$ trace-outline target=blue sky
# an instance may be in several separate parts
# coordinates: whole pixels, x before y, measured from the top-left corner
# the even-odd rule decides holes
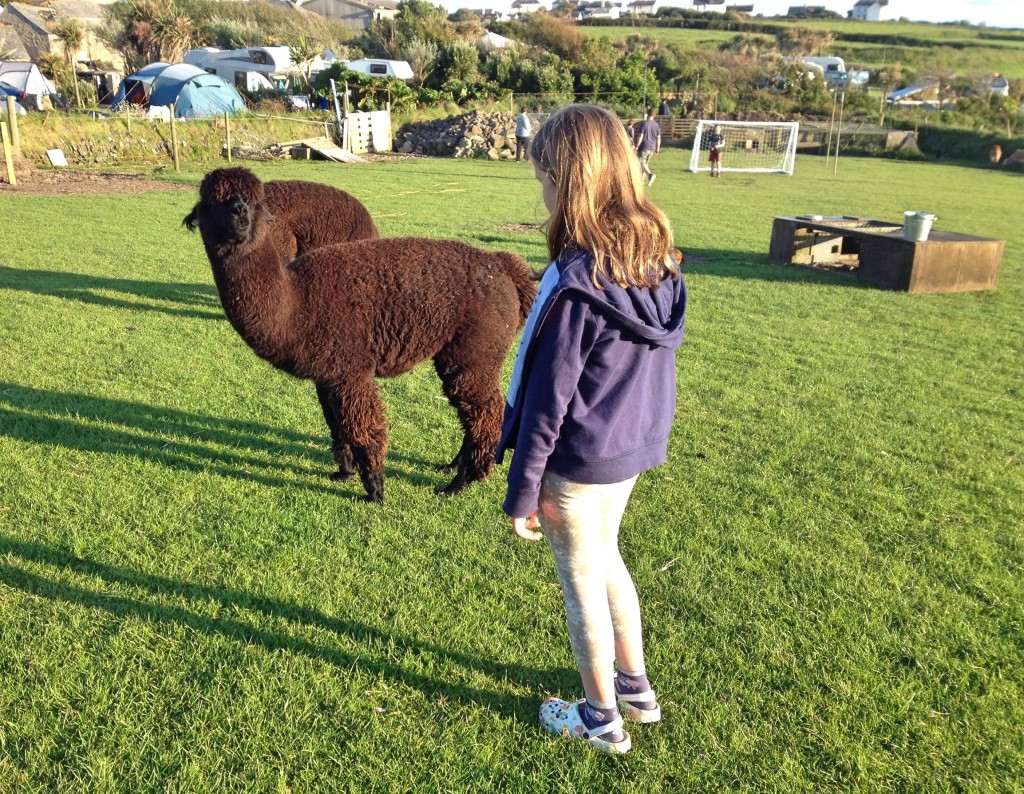
[[[916,0],[890,0],[888,7],[883,10],[883,19],[894,19],[904,17],[913,20],[936,22],[967,20],[973,24],[984,24],[995,27],[1012,27],[1024,29],[1024,0]],[[845,16],[856,0],[725,0],[729,4],[754,4],[754,14],[772,15],[784,14],[791,5],[822,5]],[[507,10],[511,5],[511,0],[441,0],[440,4],[449,10],[467,7],[476,9],[491,8]],[[692,9],[692,0],[671,0],[657,4]],[[549,7],[550,0],[541,0]]]

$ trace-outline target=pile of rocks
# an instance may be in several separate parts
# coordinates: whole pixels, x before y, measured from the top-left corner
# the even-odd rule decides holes
[[[398,153],[461,157],[486,157],[494,160],[514,158],[516,145],[515,132],[515,114],[508,112],[488,112],[476,110],[466,114],[435,121],[410,123],[400,129],[393,144]],[[542,117],[530,114],[535,130]]]

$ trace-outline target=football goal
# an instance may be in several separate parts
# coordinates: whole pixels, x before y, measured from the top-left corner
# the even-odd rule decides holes
[[[720,148],[720,171],[779,173],[793,174],[799,126],[797,122],[750,122],[702,120],[698,121],[691,158],[690,172],[710,171],[709,158],[712,137],[715,126],[720,126],[720,135],[723,139]]]

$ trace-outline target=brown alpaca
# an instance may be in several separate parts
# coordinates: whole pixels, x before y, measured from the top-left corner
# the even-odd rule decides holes
[[[274,180],[263,184],[265,206],[268,212],[269,234],[283,266],[299,255],[329,245],[363,239],[379,239],[380,235],[367,209],[354,197],[339,189],[319,183],[297,180]],[[316,394],[332,437],[332,447],[346,464],[339,464],[339,469],[331,479],[342,479],[354,473],[351,463],[351,453],[344,453],[346,445],[340,433],[336,408],[327,390],[316,384]],[[199,207],[198,203],[183,222],[191,230],[196,229]],[[234,172],[243,179],[252,174],[247,168],[222,169],[226,179]]]
[[[999,165],[999,164],[1002,159],[1002,150],[1000,144],[996,143],[991,146],[989,154],[989,159],[990,165],[995,166]]]
[[[316,249],[282,267],[271,230],[263,183],[246,169],[218,169],[207,174],[200,187],[200,200],[194,212],[227,318],[256,354],[296,377],[311,379],[329,395],[341,442],[333,447],[341,475],[356,467],[371,502],[383,500],[383,466],[388,441],[383,406],[374,378],[398,376],[431,357],[448,400],[456,410],[464,432],[462,446],[452,462],[458,471],[442,492],[449,496],[490,475],[504,407],[498,376],[517,332],[522,327],[536,292],[527,264],[515,254],[488,252],[459,242],[416,238],[396,238],[350,242]]]

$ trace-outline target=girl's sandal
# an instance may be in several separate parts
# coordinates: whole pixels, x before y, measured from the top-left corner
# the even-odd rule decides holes
[[[631,737],[623,730],[623,718],[618,717],[610,722],[588,729],[580,716],[579,710],[585,700],[581,699],[577,702],[569,702],[554,698],[549,698],[541,705],[539,715],[540,723],[544,730],[550,733],[567,737],[583,739],[592,747],[598,751],[613,755],[623,755],[631,749]],[[623,738],[616,742],[609,741],[603,736],[616,731],[622,731]]]
[[[660,706],[657,702],[655,693],[652,688],[644,692],[632,693],[616,693],[618,707],[625,717],[633,721],[641,723],[654,723],[661,720],[661,711]]]

